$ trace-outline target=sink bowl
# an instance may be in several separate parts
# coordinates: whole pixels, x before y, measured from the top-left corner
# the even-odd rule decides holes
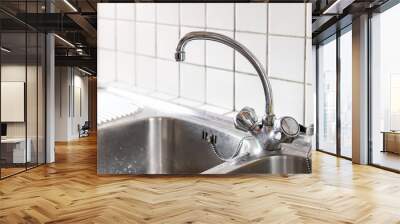
[[[101,129],[99,133],[98,144],[100,151],[98,159],[99,164],[98,171],[101,174],[193,174],[202,172],[224,162],[217,155],[207,142],[202,138],[204,133],[212,134],[217,136],[217,140],[216,147],[223,158],[228,158],[232,157],[235,150],[238,146],[241,137],[199,124],[171,117],[152,117],[139,120],[125,120],[121,122],[117,122],[105,128]]]

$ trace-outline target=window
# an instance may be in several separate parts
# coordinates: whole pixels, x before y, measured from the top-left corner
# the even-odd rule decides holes
[[[318,48],[318,130],[317,128],[318,136],[318,150],[330,153],[350,159],[352,156],[352,28],[350,24],[335,35],[322,42]]]
[[[340,155],[345,157],[352,158],[352,37],[351,28],[347,32],[345,31],[340,37],[340,145]]]
[[[373,15],[371,19],[371,64],[372,68],[370,82],[371,91],[370,104],[370,136],[372,143],[370,151],[370,161],[372,164],[396,170],[400,170],[400,79],[400,65],[399,61],[400,53],[400,32],[397,27],[400,20],[400,5],[396,5],[391,8],[381,13]]]
[[[336,79],[337,75],[336,68],[336,38],[324,44],[319,46],[318,51],[318,88],[318,125],[318,149],[324,151],[332,153],[336,153],[336,131],[336,94]]]

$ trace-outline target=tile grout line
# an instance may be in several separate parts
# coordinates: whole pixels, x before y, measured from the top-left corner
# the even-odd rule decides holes
[[[307,10],[307,5],[306,0],[304,2],[304,22],[305,20],[304,29],[304,56],[303,63],[304,61],[303,70],[303,83],[304,81],[303,90],[303,124],[306,125],[306,116],[307,110],[306,112],[307,101],[307,97],[306,99],[307,94],[306,90],[307,86],[306,85],[307,79],[306,75],[307,69]]]
[[[154,52],[156,59],[154,60],[155,68],[155,86],[154,84],[155,92],[159,91],[158,90],[158,59],[157,61],[158,55],[158,30],[159,24],[158,26],[157,8],[158,4],[156,3],[152,3],[156,5],[154,6],[155,22],[154,29],[155,41],[155,52]]]
[[[114,63],[115,69],[114,67],[115,76],[113,81],[117,81],[119,80],[118,76],[118,72],[119,70],[117,65],[118,61],[118,52],[117,35],[117,31],[118,33],[117,26],[117,5],[114,4],[114,17],[113,21],[114,25]]]
[[[181,3],[178,3],[178,39],[180,40],[182,32],[181,29]],[[179,60],[178,65],[178,98],[181,97],[181,63]]]
[[[205,80],[204,87],[204,102],[206,105],[208,101],[207,96],[207,73],[208,75],[206,66],[207,62],[207,43],[208,42],[204,41],[204,75],[204,82]],[[204,18],[204,22],[205,26],[204,30],[206,31],[208,26],[207,23],[207,3],[203,3],[204,5],[204,12],[205,10]]]
[[[232,88],[233,94],[233,102],[232,111],[235,111],[236,109],[236,52],[233,48],[233,63],[232,67],[233,75],[233,90]],[[233,39],[236,40],[236,3],[233,3]]]
[[[136,3],[134,3],[134,37],[135,35],[134,44],[134,68],[133,83],[133,87],[137,87],[137,72],[138,74],[137,65],[137,53],[136,55],[137,47],[137,43],[136,45],[137,39],[137,21],[136,23],[137,16]]]
[[[270,10],[269,6],[270,6],[269,0],[265,3],[266,5],[266,14],[267,12],[266,19],[267,19],[266,24],[266,69],[266,73],[268,81],[271,79],[270,74],[270,63],[269,56],[270,58],[269,51],[269,20],[270,22],[269,14]],[[271,94],[271,98],[273,98],[272,92]],[[266,106],[266,105],[263,106],[267,107]],[[274,110],[274,108],[271,109]],[[264,103],[266,104],[266,102]],[[272,86],[271,87],[272,89]],[[272,106],[273,108],[273,105]],[[273,112],[274,114],[274,111]]]

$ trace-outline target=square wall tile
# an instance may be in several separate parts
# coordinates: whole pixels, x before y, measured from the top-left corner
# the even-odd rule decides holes
[[[228,30],[233,31],[234,27],[234,3],[207,3],[206,8],[207,13],[207,17],[206,24],[207,28],[215,28]]]
[[[116,62],[117,66],[116,65],[117,75],[117,81],[124,83],[128,85],[134,85],[135,77],[135,57],[134,53],[117,52],[117,58]]]
[[[155,90],[156,82],[156,60],[157,59],[144,56],[138,56],[137,54],[136,59],[136,68],[137,66],[136,75],[136,86],[137,86],[144,89],[151,90],[151,91]]]
[[[304,52],[304,38],[298,38],[278,36],[270,36],[269,41],[269,76],[285,79],[302,82],[304,81],[304,67],[305,63]]]
[[[213,41],[206,41],[206,65],[215,67],[228,69],[233,70],[234,61],[233,58],[234,54],[234,50],[232,48],[220,43]],[[214,30],[208,29],[207,31],[213,32],[225,35],[229,37],[233,38],[233,32],[224,31],[218,30]]]
[[[304,85],[297,83],[271,79],[270,80],[273,92],[274,102],[274,112],[277,117],[290,116],[296,119],[300,124],[304,124],[303,114],[304,102]]]
[[[306,28],[307,32],[307,37],[312,38],[312,3],[306,3],[307,7],[306,15],[307,17],[306,22],[307,30]]]
[[[116,76],[115,53],[114,51],[102,49],[98,49],[98,58],[97,62],[98,74],[98,78],[99,86],[100,86],[106,83],[111,82],[116,80]]]
[[[236,106],[235,110],[239,111],[246,106],[252,107],[256,112],[259,118],[260,119],[265,113],[265,105],[264,94],[260,80],[258,76],[239,73],[234,74],[236,78],[235,85],[235,101]]]
[[[136,22],[136,52],[140,54],[143,54],[151,56],[155,56],[155,38],[156,40],[155,33],[155,24],[145,23]]]
[[[236,30],[241,31],[246,31],[266,33],[267,25],[267,3],[236,3]]]
[[[179,25],[179,3],[158,3],[156,7],[157,9],[157,22],[159,23],[166,24]]]
[[[236,40],[238,41],[250,50],[256,57],[260,62],[263,66],[265,70],[266,67],[266,40],[266,35],[262,34],[247,33],[241,32],[237,32],[236,35]],[[236,52],[236,70],[240,72],[243,72],[256,74],[256,72],[254,68],[247,59],[244,58],[240,53]]]
[[[179,94],[179,63],[177,62],[159,59],[157,61],[157,91],[158,91],[169,94],[174,96],[178,96]]]
[[[113,19],[115,18],[116,8],[116,4],[112,3],[98,3],[97,6],[97,14],[98,18],[108,18]]]
[[[118,51],[122,51],[134,53],[135,51],[135,22],[131,21],[117,20],[117,30],[116,34],[117,42],[116,41]]]
[[[98,19],[98,47],[100,48],[104,48],[114,50],[116,47],[115,41],[116,43],[115,35],[116,33],[115,20],[102,19]]]
[[[174,56],[177,44],[178,44],[179,40],[179,27],[175,26],[157,25],[157,57],[171,59],[169,60],[174,60]]]
[[[281,3],[270,3],[269,6],[269,33],[272,34],[288,35],[301,36],[305,37],[305,4]]]
[[[186,59],[185,62],[201,65],[205,65],[205,41],[203,40],[194,40],[196,41],[192,41],[186,45],[185,50],[185,55]],[[194,31],[204,31],[204,29],[194,28],[185,27],[181,27],[181,38],[188,33]]]
[[[136,19],[137,21],[154,22],[156,21],[156,4],[152,3],[135,3],[136,5]]]
[[[116,4],[117,12],[117,19],[120,19],[134,21],[135,19],[135,3],[118,3],[120,4]]]
[[[216,106],[226,108],[233,111],[234,89],[234,75],[233,71],[230,72],[222,70],[216,69],[207,68],[206,77],[207,75],[206,95],[207,93],[206,103]]]
[[[181,25],[187,26],[191,26],[204,28],[205,26],[205,14],[206,16],[205,9],[205,3],[184,3],[180,4],[180,12],[181,20],[180,18]]]
[[[205,102],[205,68],[200,66],[191,65],[183,63],[181,63],[180,72],[181,91],[180,96],[184,98],[193,100],[201,102]]]
[[[306,82],[312,84],[316,83],[315,82],[316,74],[316,47],[314,46],[312,46],[312,41],[311,39],[307,39],[307,44],[306,49],[307,53],[306,58]]]

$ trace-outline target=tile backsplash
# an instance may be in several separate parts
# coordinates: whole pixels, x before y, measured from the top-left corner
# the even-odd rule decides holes
[[[254,69],[244,57],[227,46],[211,41],[191,41],[186,48],[186,61],[178,63],[174,59],[175,48],[180,38],[190,31],[209,31],[224,34],[244,44],[261,62],[269,75],[272,87],[276,114],[280,116],[288,115],[295,117],[300,123],[313,124],[314,116],[313,87],[314,79],[311,75],[311,3],[305,3],[116,3],[98,3],[98,78],[99,86],[104,86],[110,83],[117,83],[129,90],[142,92],[159,98],[171,100],[176,103],[192,106],[222,114],[231,114],[245,106],[250,106],[256,109],[259,116],[263,115],[265,105],[261,83]]]

